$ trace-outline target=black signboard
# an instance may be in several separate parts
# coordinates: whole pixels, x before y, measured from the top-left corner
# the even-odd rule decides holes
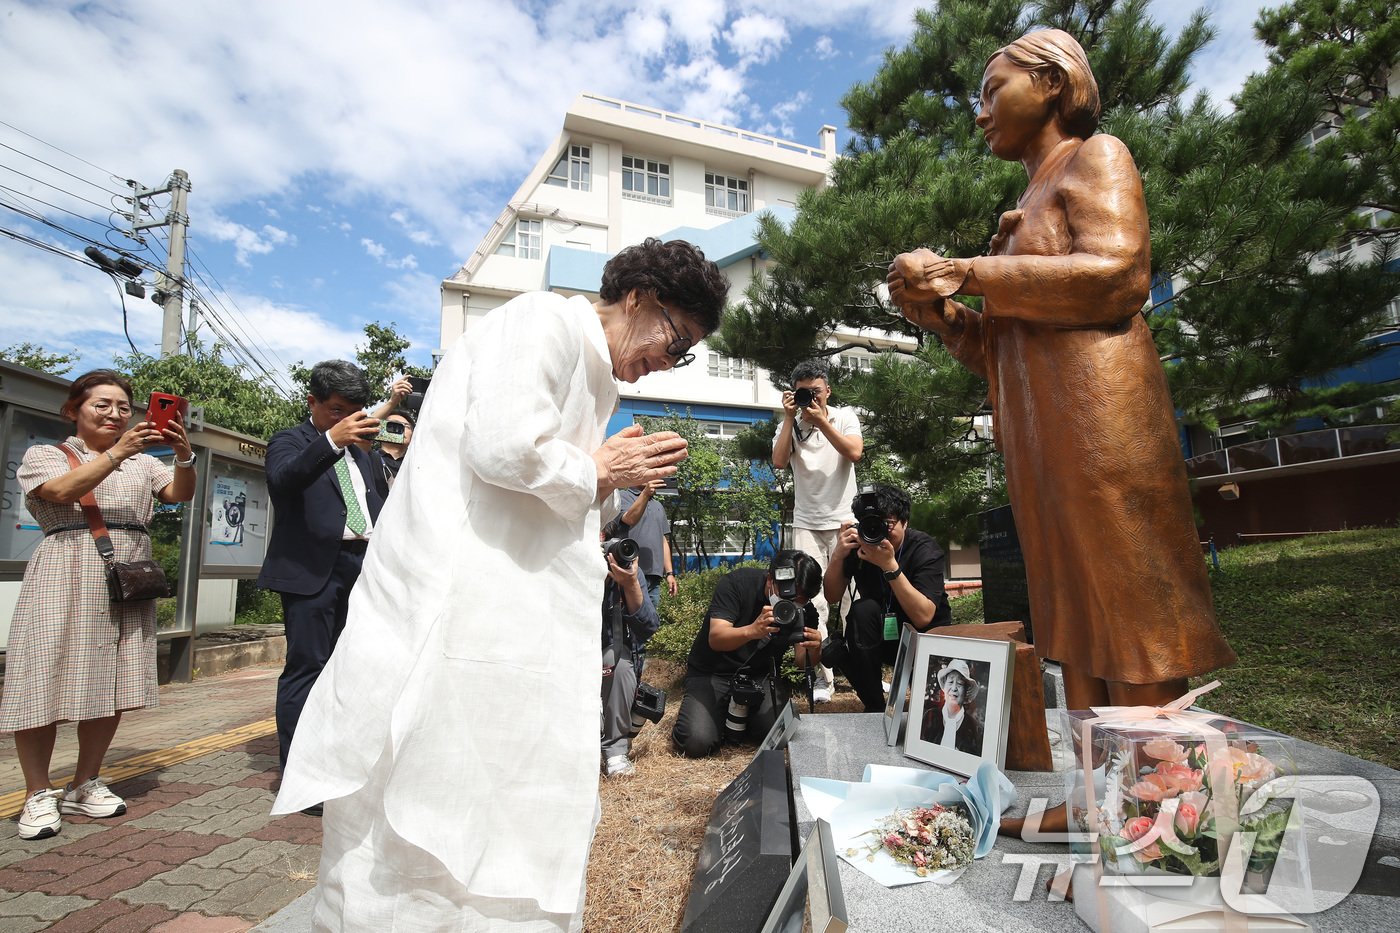
[[[984,615],[986,622],[1009,621],[1024,622],[1027,641],[1034,643],[1027,583],[1026,568],[1010,505],[979,513],[979,539]]]
[[[747,933],[760,930],[791,870],[794,858],[785,756],[782,750],[761,750],[749,765],[716,799],[698,859],[681,928],[682,933]]]

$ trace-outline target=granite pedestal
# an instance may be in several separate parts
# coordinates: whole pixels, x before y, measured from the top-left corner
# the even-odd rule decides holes
[[[1012,931],[1016,933],[1084,930],[1071,902],[1048,900],[1046,883],[1055,869],[1043,864],[1034,874],[1017,861],[1017,857],[1031,855],[1068,864],[1067,847],[1000,837],[994,850],[951,885],[915,884],[887,889],[842,860],[840,874],[853,933]],[[1328,911],[1304,917],[1320,933],[1400,929],[1400,772],[1298,740],[1297,762],[1300,773],[1352,775],[1368,779],[1381,793],[1381,816],[1360,883],[1346,899]],[[860,781],[867,763],[926,768],[886,744],[881,713],[804,716],[788,745],[795,789],[803,776]],[[1008,772],[1019,794],[1007,816],[1023,816],[1029,801],[1037,796],[1058,803],[1064,800],[1063,772]],[[814,820],[797,790],[796,809],[800,838],[806,839]],[[1050,736],[1059,769],[1070,766],[1053,727]],[[1326,852],[1310,852],[1311,858],[1326,858]]]

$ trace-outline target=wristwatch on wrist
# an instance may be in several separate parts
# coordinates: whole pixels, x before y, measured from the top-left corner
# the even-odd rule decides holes
[[[663,576],[666,577],[674,577],[675,573],[672,571],[666,571]]]
[[[198,455],[192,449],[190,456],[187,460],[181,460],[177,459],[173,462],[175,466],[181,468],[191,468],[195,463]]]
[[[883,571],[883,576],[886,581],[892,581],[903,573],[903,569],[897,566],[895,570],[889,571]]]

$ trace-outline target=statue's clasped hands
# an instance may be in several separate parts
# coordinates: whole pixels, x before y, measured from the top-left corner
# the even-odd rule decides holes
[[[960,333],[962,326],[956,310],[947,306],[945,299],[957,293],[967,277],[970,260],[943,257],[926,248],[898,255],[890,265],[886,280],[892,302],[899,307],[906,318],[923,329],[948,334]]]

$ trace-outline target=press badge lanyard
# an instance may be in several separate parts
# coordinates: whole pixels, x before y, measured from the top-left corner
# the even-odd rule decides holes
[[[899,625],[897,617],[893,611],[894,599],[892,581],[885,581],[887,592],[887,603],[884,614],[884,632],[883,636],[885,640],[895,640],[899,638]],[[896,554],[897,567],[898,565],[906,542],[902,542]]]

